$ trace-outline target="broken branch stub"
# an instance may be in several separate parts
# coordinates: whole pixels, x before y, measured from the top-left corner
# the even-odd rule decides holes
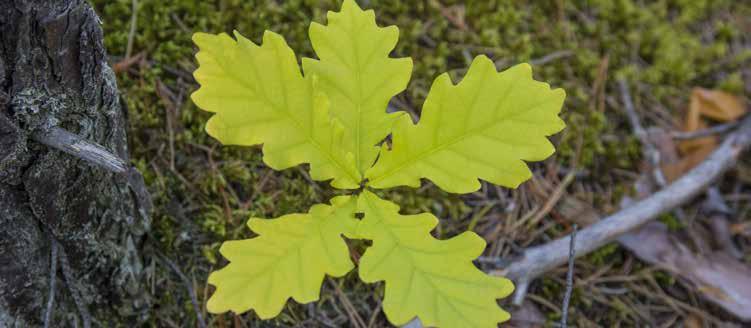
[[[33,133],[32,138],[36,141],[92,163],[114,173],[121,174],[126,172],[127,166],[125,162],[102,146],[94,142],[89,141],[77,135],[58,127],[52,127],[44,131]]]

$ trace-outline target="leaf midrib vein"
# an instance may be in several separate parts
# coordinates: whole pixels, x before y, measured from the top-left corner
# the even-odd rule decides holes
[[[355,143],[354,156],[358,171],[363,172],[367,168],[361,168],[360,164],[363,152],[363,148],[372,146],[362,144],[363,134],[367,133],[362,128],[362,108],[374,94],[377,91],[390,80],[389,78],[383,79],[386,80],[376,87],[374,91],[371,91],[369,97],[364,97],[362,87],[362,68],[369,65],[373,59],[377,49],[372,50],[365,58],[363,63],[360,62],[360,57],[357,37],[365,25],[369,23],[366,19],[356,25],[352,24],[352,33],[348,33],[343,27],[337,24],[327,26],[331,28],[336,28],[348,36],[353,47],[352,52],[354,56],[354,67],[345,66],[353,73],[357,87],[357,92],[356,101],[348,94],[342,90],[339,91],[354,103],[357,114],[357,118],[355,121]],[[382,29],[376,26],[378,32],[382,32],[375,43],[380,43],[384,38],[388,36],[388,32],[382,31]],[[343,58],[333,49],[341,61],[344,62]],[[349,17],[351,23],[354,23],[354,17]],[[324,38],[330,46],[331,42],[328,38]]]
[[[253,89],[254,93],[258,95],[276,111],[283,113],[294,124],[296,128],[304,131],[302,123],[297,120],[286,108],[286,96],[287,92],[285,83],[282,83],[283,100],[285,104],[284,108],[279,108],[276,104],[269,99],[262,84],[260,85],[261,93],[257,89]],[[356,184],[360,181],[337,160],[333,156],[330,152],[323,151],[322,147],[312,135],[313,127],[307,131],[309,142],[322,154],[328,158],[330,162],[334,163],[339,169],[339,171],[344,173],[350,178],[352,183]],[[255,61],[250,60],[251,67],[255,76],[260,79],[260,76]],[[314,100],[310,99],[310,108],[311,116],[315,114],[315,108]],[[279,49],[277,45],[273,43],[272,47],[278,59],[279,57]],[[281,65],[278,65],[279,76],[282,76]],[[311,97],[312,99],[313,97],[314,90],[310,89]],[[222,68],[227,71],[226,67],[222,64]],[[315,124],[312,120],[310,124]],[[234,77],[231,73],[229,75]]]
[[[438,293],[440,297],[447,301],[447,302],[454,311],[456,313],[469,322],[466,315],[459,311],[451,301],[453,298],[447,296],[442,289],[438,288],[431,278],[434,274],[423,270],[415,264],[414,256],[410,252],[406,252],[413,270],[411,274],[412,276],[416,272],[426,277],[425,281],[429,283],[434,290]],[[384,230],[386,230],[392,239],[395,240],[395,245],[389,250],[388,254],[392,253],[394,249],[402,247],[408,250],[415,250],[399,242],[400,240],[394,232],[389,229],[389,225],[385,225]],[[384,219],[383,211],[376,206],[373,206],[372,201],[369,197],[376,197],[365,195],[365,199],[372,211],[376,212],[379,218],[378,223],[383,223]],[[468,284],[479,287],[486,287],[483,285],[479,285],[452,277],[444,277],[446,276],[434,275],[437,277],[443,279],[456,281],[464,284]],[[457,298],[457,302],[474,306],[478,305],[469,303]],[[412,290],[411,286],[406,294],[407,296]],[[379,265],[383,261],[379,261]]]

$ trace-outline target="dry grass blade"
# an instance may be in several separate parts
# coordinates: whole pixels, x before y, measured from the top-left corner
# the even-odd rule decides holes
[[[566,188],[574,179],[576,172],[572,170],[564,177],[563,181],[559,184],[540,210],[536,212],[534,216],[530,219],[528,225],[530,226],[534,226],[548,214],[555,206],[564,194]],[[511,229],[515,230],[526,222],[527,222],[526,217],[521,220],[517,221]]]
[[[185,286],[187,290],[196,315],[196,319],[198,326],[202,328],[206,328],[206,325],[204,321],[202,316],[202,312],[199,307],[196,295],[193,286],[190,281],[180,269],[176,264],[166,257],[160,254],[157,254],[157,258],[159,259],[178,276]]]
[[[332,280],[328,279],[329,284],[333,286],[336,292],[346,311],[350,321],[353,326],[357,328],[366,328],[367,326],[355,307],[349,299],[343,292],[338,284]]]

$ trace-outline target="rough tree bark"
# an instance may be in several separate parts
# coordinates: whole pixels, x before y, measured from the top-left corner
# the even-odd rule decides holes
[[[147,200],[140,196],[130,171],[117,174],[35,141],[35,135],[45,135],[53,127],[61,128],[100,145],[127,162],[126,115],[120,103],[114,75],[107,63],[99,18],[85,0],[1,0],[0,5],[0,327],[27,327],[42,326],[49,311],[52,326],[90,326],[98,323],[104,326],[144,319],[149,300],[142,287],[143,272],[138,250],[149,227]],[[56,255],[56,270],[51,270],[53,247]],[[54,301],[49,303],[50,293],[54,293]]]

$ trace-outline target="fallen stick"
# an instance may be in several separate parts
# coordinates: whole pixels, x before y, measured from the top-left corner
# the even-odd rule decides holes
[[[730,134],[723,142],[706,160],[662,190],[577,232],[577,257],[586,255],[625,233],[637,228],[653,219],[662,213],[685,203],[704,191],[716,179],[735,164],[739,156],[751,143],[751,117],[745,117],[737,130]],[[513,302],[520,302],[524,296],[520,291],[525,291],[530,281],[550,270],[567,262],[570,236],[565,236],[551,242],[527,249],[505,269],[491,272],[492,274],[503,275],[517,282],[517,291]]]

